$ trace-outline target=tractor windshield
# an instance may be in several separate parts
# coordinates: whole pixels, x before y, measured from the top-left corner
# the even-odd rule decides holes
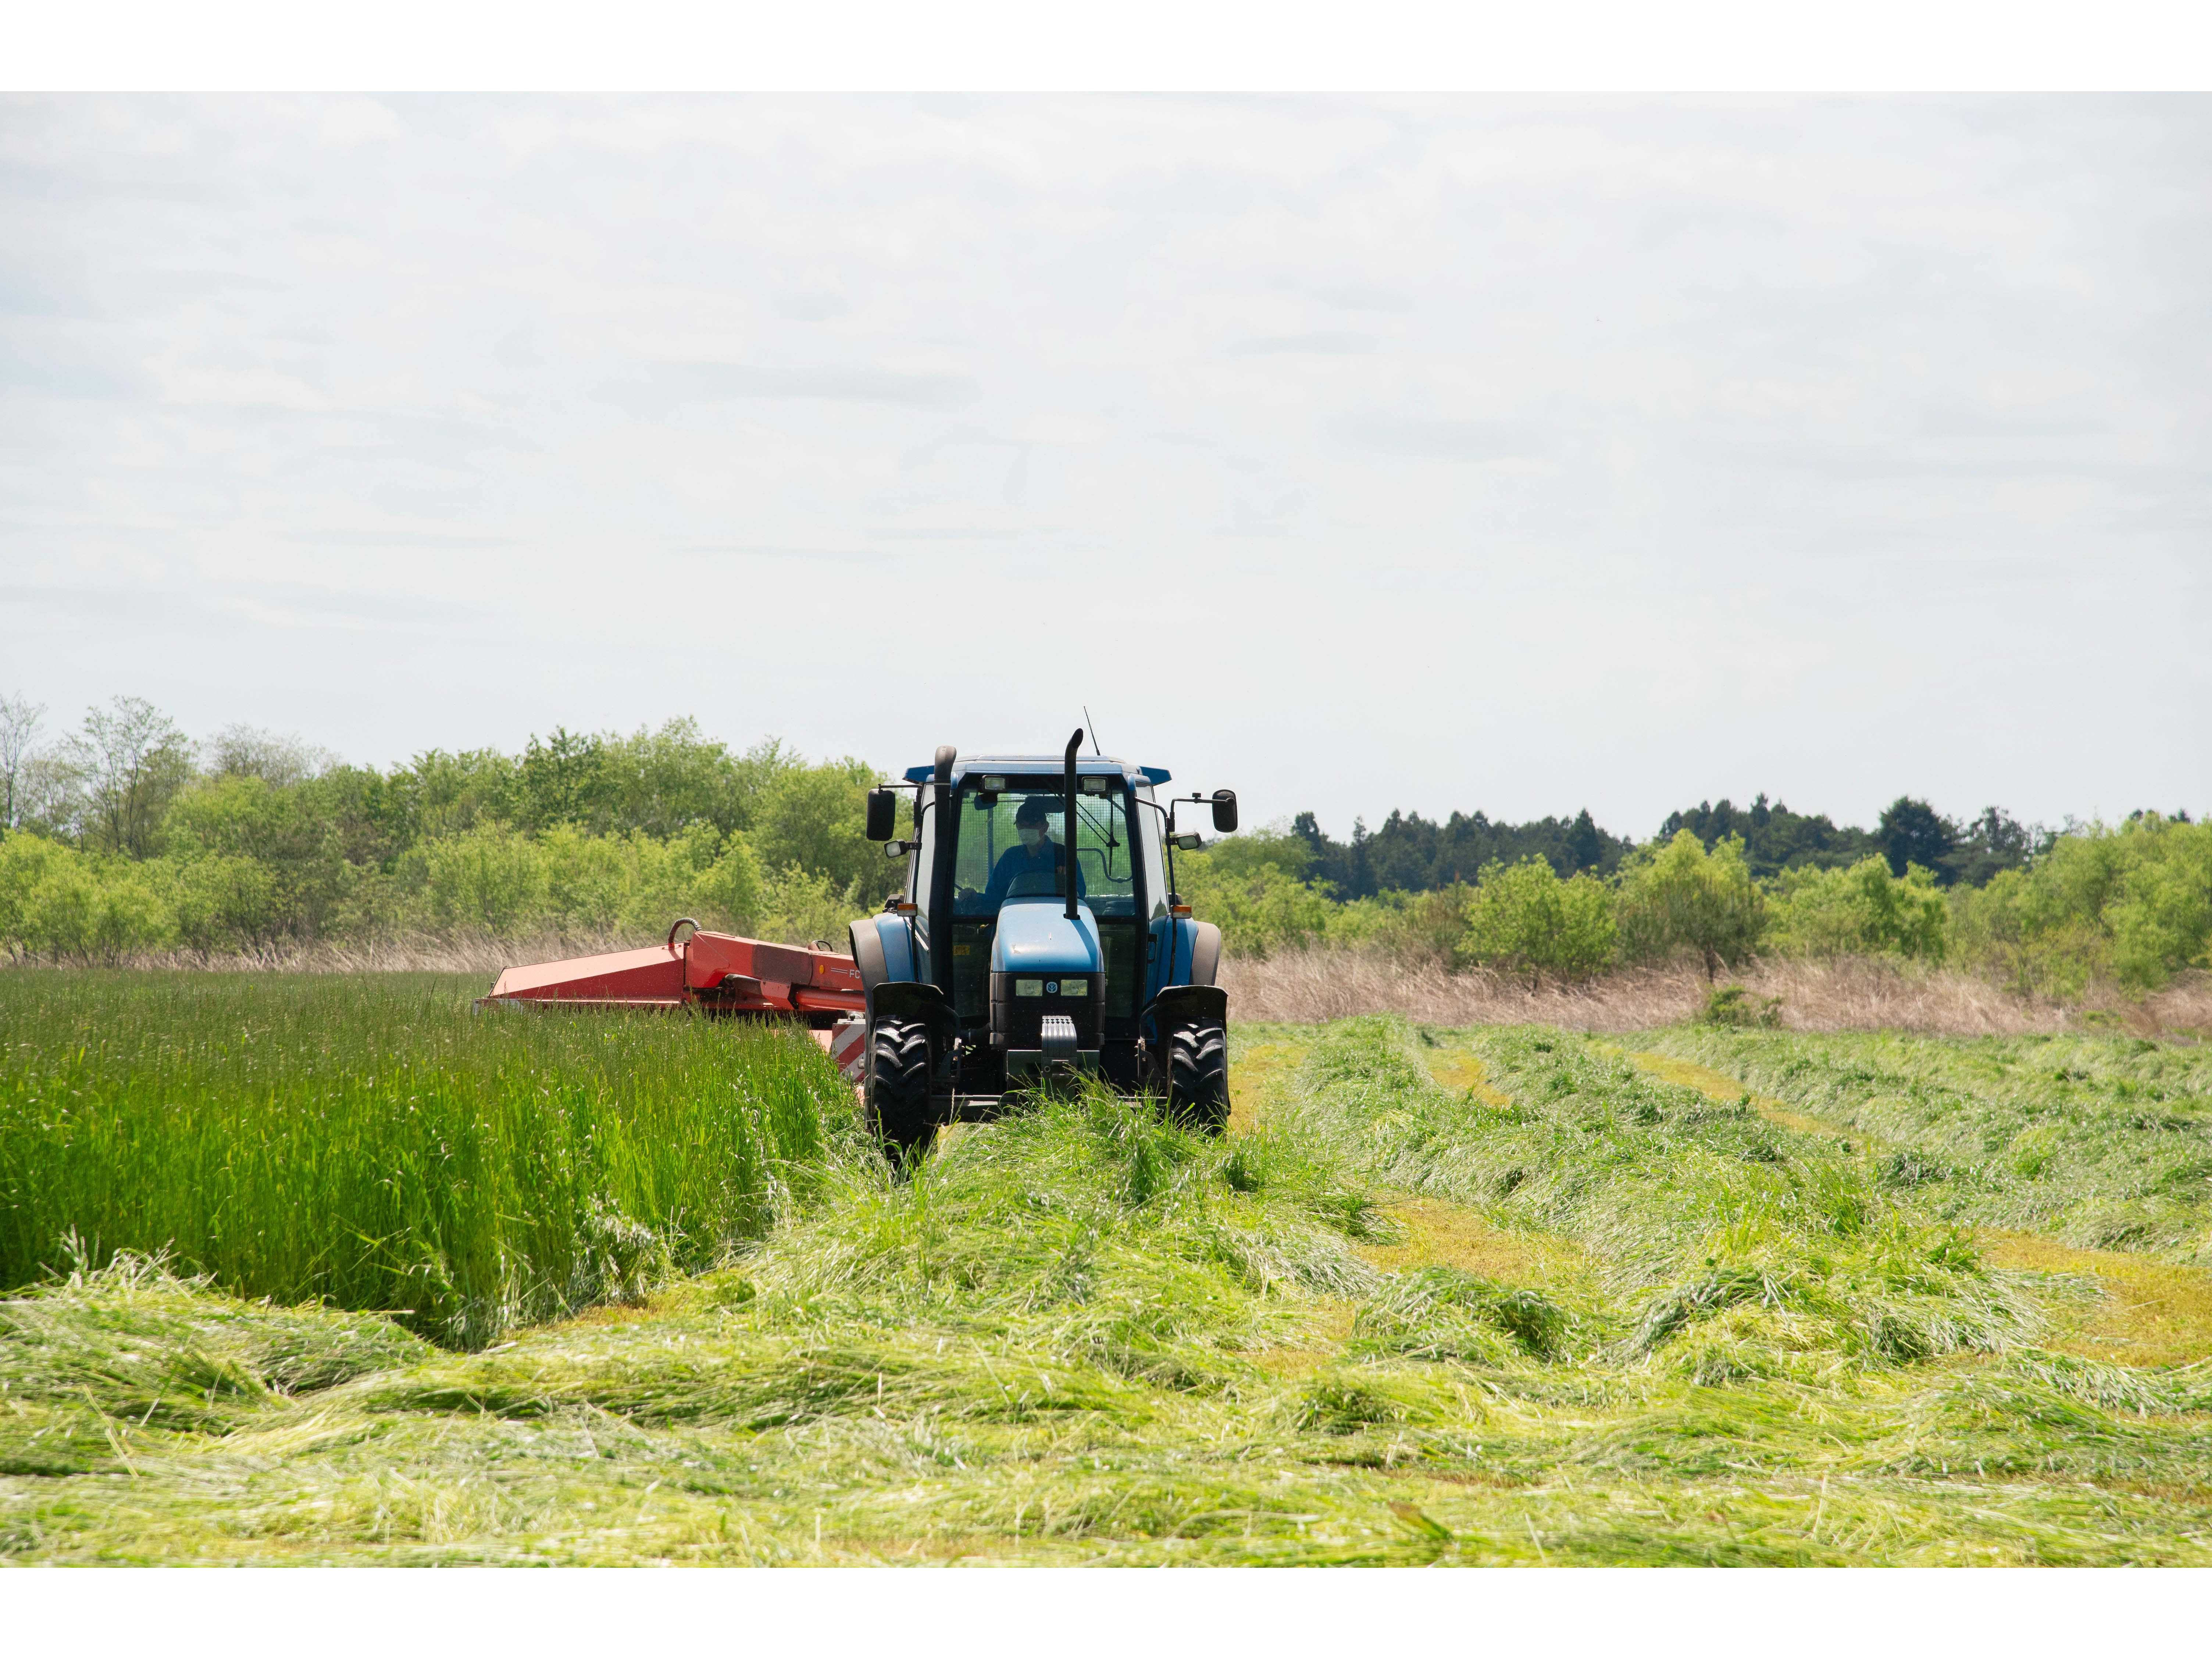
[[[1060,777],[972,776],[957,796],[954,866],[954,916],[960,918],[992,918],[1007,899],[1062,896],[1065,798]],[[1135,916],[1135,866],[1127,790],[1118,777],[1085,775],[1079,780],[1076,856],[1079,896],[1099,918]],[[1024,823],[1044,836],[1024,842]]]

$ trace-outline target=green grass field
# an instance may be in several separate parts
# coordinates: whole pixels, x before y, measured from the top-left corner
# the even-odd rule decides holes
[[[0,1558],[25,1561],[1432,1564],[2212,1563],[2212,1282],[2203,1270],[2209,1193],[2184,1175],[2212,1116],[2206,1051],[2118,1039],[1969,1042],[1665,1030],[1613,1042],[1527,1027],[1437,1031],[1382,1018],[1235,1032],[1237,1113],[1225,1140],[1194,1137],[1103,1097],[1053,1101],[994,1125],[950,1131],[910,1182],[890,1176],[800,1041],[714,1029],[456,1021],[453,988],[395,986],[379,1040],[308,1036],[250,1066],[219,1057],[225,993],[196,979],[176,988],[194,1031],[165,1088],[148,1060],[70,1066],[9,1018],[7,1098],[106,1111],[106,1146],[137,1146],[179,1099],[238,1125],[313,1118],[313,1066],[378,1052],[442,1053],[444,1073],[536,1083],[467,1097],[512,1141],[495,1217],[529,1197],[533,1169],[559,1167],[571,1237],[610,1205],[654,1241],[650,1292],[466,1346],[471,1333],[329,1306],[256,1303],[182,1276],[185,1262],[244,1285],[248,1254],[82,1261],[0,1303]],[[209,1198],[71,1221],[70,1204],[106,1202],[92,1152],[70,1152],[67,1182],[40,1180],[40,1137],[6,1129],[11,1237],[66,1228],[143,1247],[167,1218],[220,1213]],[[711,1226],[612,1172],[646,1163],[700,1191],[738,1130],[685,1125],[721,1109],[753,1120],[751,1196]],[[118,988],[33,975],[49,1032]],[[345,981],[230,994],[367,1002],[375,983]],[[143,1004],[120,1055],[164,1053],[158,1001]],[[579,1164],[615,1121],[630,1152]],[[735,1109],[688,1098],[711,1085],[747,1103]],[[623,1083],[624,1052],[665,1069]],[[380,1145],[358,1110],[351,1145]]]
[[[177,1271],[205,1274],[250,1296],[396,1312],[409,1328],[453,1345],[481,1347],[524,1322],[636,1294],[671,1267],[704,1267],[765,1233],[792,1188],[822,1168],[823,1103],[842,1110],[847,1093],[817,1050],[773,1034],[642,1015],[548,1019],[471,1012],[479,980],[447,975],[80,975],[52,970],[0,974],[0,1289],[21,1285],[71,1262],[104,1265],[118,1249],[172,1254]]]

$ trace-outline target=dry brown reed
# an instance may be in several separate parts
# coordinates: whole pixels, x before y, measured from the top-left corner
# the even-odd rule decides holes
[[[1251,959],[1224,957],[1220,975],[1239,1020],[1300,1024],[1385,1012],[1443,1026],[1537,1023],[1588,1031],[1631,1031],[1687,1020],[1699,1013],[1713,988],[1696,964],[1621,969],[1577,984],[1474,969],[1451,973],[1432,961],[1404,961],[1380,952],[1322,947]],[[2070,1005],[2021,996],[1972,973],[1861,957],[1827,961],[1762,960],[1720,982],[1741,984],[1753,998],[1780,998],[1779,1024],[1803,1031],[1901,1030],[1960,1036],[2013,1036],[2091,1030],[2212,1036],[2212,973],[2185,974],[2165,990],[2140,998],[2102,988]],[[135,969],[323,973],[415,971],[496,974],[506,967],[638,947],[653,942],[632,936],[546,935],[520,940],[472,934],[288,946],[210,957],[176,951],[131,958]]]
[[[426,935],[386,939],[278,945],[248,951],[203,953],[184,951],[132,954],[105,965],[140,969],[229,972],[345,973],[407,971],[496,974],[504,968],[640,947],[659,941],[630,935],[545,935],[518,939],[465,933],[447,936]]]
[[[1540,982],[1478,969],[1450,974],[1434,963],[1404,963],[1377,954],[1322,949],[1280,953],[1262,960],[1224,959],[1221,975],[1239,1018],[1266,1022],[1306,1023],[1389,1012],[1429,1024],[1452,1025],[1540,1023],[1591,1031],[1632,1031],[1692,1018],[1704,1007],[1711,989],[1701,969],[1687,963],[1668,969],[1625,969],[1583,983]],[[2198,978],[2141,1002],[2110,996],[2075,1008],[2022,998],[1965,971],[1917,969],[1873,960],[1850,958],[1823,962],[1765,960],[1728,978],[1757,998],[1780,998],[1780,1024],[1800,1030],[1907,1030],[1961,1036],[2023,1035],[2118,1026],[2140,1032],[2212,1030],[2212,979]]]

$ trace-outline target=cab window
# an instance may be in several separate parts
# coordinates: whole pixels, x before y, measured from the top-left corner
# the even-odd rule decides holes
[[[1024,802],[1037,798],[1047,811],[1046,830],[1054,844],[1064,840],[1065,787],[1060,778],[987,776],[969,779],[958,793],[953,817],[957,836],[954,854],[954,915],[964,918],[991,917],[1006,898],[1060,896],[1060,860],[1024,858],[1018,820]],[[1098,916],[1134,916],[1135,869],[1127,788],[1117,777],[1084,776],[1079,781],[1077,851],[1082,900]],[[1004,872],[1003,893],[993,894],[993,875]]]

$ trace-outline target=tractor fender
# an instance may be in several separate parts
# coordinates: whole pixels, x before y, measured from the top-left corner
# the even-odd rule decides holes
[[[903,918],[888,914],[862,917],[848,925],[848,938],[864,993],[872,993],[878,984],[916,980],[910,927]]]
[[[1218,927],[1210,922],[1192,923],[1191,963],[1188,983],[1194,987],[1212,987],[1216,981],[1222,945],[1222,934]]]
[[[872,916],[853,921],[848,927],[852,955],[861,980],[863,993],[870,995],[886,977],[885,955],[876,918]]]
[[[1186,985],[1164,988],[1145,1009],[1139,1025],[1147,1040],[1156,1040],[1168,1030],[1180,1025],[1218,1024],[1225,1029],[1228,1014],[1227,992],[1212,985]]]

